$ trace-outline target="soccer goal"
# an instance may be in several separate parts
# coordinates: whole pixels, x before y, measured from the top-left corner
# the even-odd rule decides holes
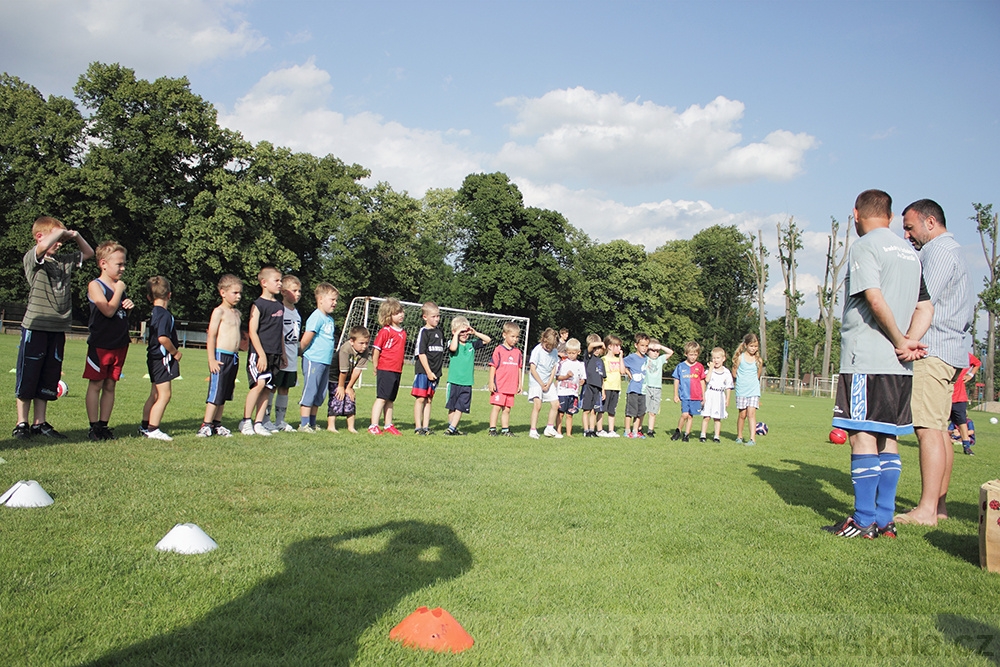
[[[493,342],[476,351],[474,364],[482,368],[488,364],[495,346],[502,341],[502,327],[507,322],[513,322],[521,326],[520,345],[522,352],[522,373],[530,350],[526,350],[526,346],[530,340],[530,319],[525,317],[450,308],[439,306],[441,317],[439,325],[443,332],[446,345],[451,339],[451,322],[453,318],[460,315],[465,316],[476,330],[489,336]],[[340,336],[338,347],[348,338],[350,329],[356,326],[364,326],[369,330],[372,342],[381,327],[377,318],[379,306],[387,299],[378,297],[353,297]],[[403,326],[407,334],[405,356],[408,361],[412,361],[418,331],[425,324],[421,316],[422,303],[401,301],[405,315]],[[448,356],[445,354],[445,368],[448,364]]]

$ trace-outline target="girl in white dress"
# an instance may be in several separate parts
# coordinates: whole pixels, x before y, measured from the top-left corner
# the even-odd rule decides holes
[[[727,411],[731,392],[734,386],[733,378],[729,369],[725,368],[726,352],[721,348],[717,347],[712,350],[711,357],[711,366],[706,375],[704,397],[704,405],[702,410],[703,420],[700,441],[704,443],[707,439],[706,433],[709,421],[714,419],[714,442],[720,443],[721,420],[728,416]]]

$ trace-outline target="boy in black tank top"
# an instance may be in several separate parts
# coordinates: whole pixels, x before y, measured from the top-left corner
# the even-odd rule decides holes
[[[126,259],[126,249],[115,241],[106,241],[98,246],[95,252],[98,265],[101,271],[100,277],[90,282],[88,286],[88,297],[90,308],[88,350],[83,377],[89,381],[85,402],[90,424],[89,440],[111,440],[116,438],[107,424],[114,406],[116,383],[120,378],[130,342],[128,314],[135,304],[125,296],[126,285],[122,280]]]
[[[240,424],[240,431],[245,435],[271,436],[271,432],[265,428],[262,423],[271,392],[274,388],[274,377],[284,364],[283,325],[284,305],[280,298],[282,273],[273,267],[267,266],[259,271],[258,278],[263,294],[252,304],[249,321],[250,346],[247,365],[248,377],[250,387],[245,404],[244,417]]]

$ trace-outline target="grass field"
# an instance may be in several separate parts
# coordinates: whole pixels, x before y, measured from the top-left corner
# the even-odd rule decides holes
[[[112,421],[120,440],[88,443],[82,381],[83,342],[69,342],[65,370],[71,393],[51,406],[49,421],[72,437],[68,442],[12,441],[14,374],[5,374],[0,408],[7,417],[0,444],[0,492],[21,479],[37,479],[56,501],[46,509],[0,509],[0,665],[500,665],[747,664],[984,665],[1000,663],[1000,576],[979,570],[977,489],[998,471],[997,427],[978,418],[977,457],[956,456],[949,519],[935,528],[902,527],[898,540],[842,540],[819,530],[853,510],[847,447],[827,444],[831,400],[765,394],[761,417],[771,428],[754,449],[733,445],[735,415],[725,422],[723,445],[671,442],[667,439],[527,439],[528,403],[519,401],[512,416],[519,439],[487,438],[488,395],[476,392],[466,438],[293,433],[271,437],[195,438],[206,390],[204,351],[188,351],[163,425],[173,443],[132,438],[148,390],[143,347],[132,348]],[[422,604],[446,608],[477,641],[472,649],[456,656],[413,651],[388,640],[389,629]],[[217,551],[195,557],[155,551],[154,546],[176,523],[195,522],[219,543]],[[899,509],[911,507],[920,495],[916,439],[903,439]],[[3,370],[14,366],[16,336],[0,336]],[[412,399],[401,391],[397,421],[412,426]],[[246,389],[244,381],[226,423],[233,427]],[[676,424],[678,406],[666,402],[662,425]],[[358,398],[362,416],[372,405],[370,388]],[[434,406],[434,424],[444,423],[443,400]]]

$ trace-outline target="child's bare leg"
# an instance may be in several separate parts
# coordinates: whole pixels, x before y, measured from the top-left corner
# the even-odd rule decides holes
[[[393,415],[394,401],[385,400],[385,404],[384,413],[384,422],[386,427],[394,424],[393,419]]]
[[[429,428],[430,419],[433,397],[427,397],[424,402],[423,425],[425,429]]]
[[[210,403],[206,403],[206,408],[203,423],[210,424],[217,420],[217,413],[221,419],[221,410],[222,406],[217,406]]]
[[[608,432],[615,432],[615,416],[608,413]]]
[[[656,414],[652,413],[648,413],[648,431],[654,431],[655,429]]]
[[[720,438],[721,430],[721,419],[714,419],[714,435],[716,439]]]
[[[257,399],[255,408],[253,412],[256,422],[263,422],[267,412],[267,408],[272,391],[265,386],[262,387]]]
[[[603,411],[595,414],[594,430],[599,431],[603,430],[603,425],[604,415]]]
[[[756,434],[756,408],[750,405],[747,409],[747,419],[748,423],[749,433],[748,439],[753,440]]]
[[[503,409],[501,413],[501,428],[509,430],[510,414],[511,410],[509,406]]]
[[[104,422],[108,422],[114,407],[116,386],[117,382],[111,378],[104,379],[100,402],[100,420]]]
[[[501,410],[501,406],[493,404],[489,421],[489,425],[491,430],[495,430],[497,423],[497,419],[499,414]]]
[[[414,404],[414,419],[415,429],[420,429],[426,426],[425,417],[425,407],[426,399],[423,397],[416,397]]]
[[[144,408],[144,420],[148,421],[150,426],[150,430],[152,430],[160,425],[163,415],[171,397],[171,382],[167,381],[153,386],[150,396],[152,403],[147,399],[148,413]]]
[[[88,420],[93,423],[99,421],[100,399],[100,394],[103,380],[89,380],[85,397],[85,403]]]
[[[535,431],[537,430],[537,423],[542,403],[541,398],[536,397],[532,399],[532,411],[530,419],[530,430]]]
[[[261,392],[265,386],[262,382],[258,382],[254,387],[249,390],[246,398],[243,416],[245,420],[252,420],[255,414]]]
[[[378,426],[385,403],[385,399],[377,398],[373,404],[371,414],[371,424],[377,426]]]
[[[703,417],[701,431],[701,436],[704,437],[707,435],[707,430],[709,422],[710,422],[710,418],[706,416],[707,417]]]
[[[631,433],[632,429],[633,418],[627,415],[626,416],[624,421],[625,425],[625,433]]]
[[[352,433],[357,433],[355,425],[355,415],[351,415],[347,416],[346,420],[348,431]]]
[[[746,420],[747,413],[747,409],[745,408],[740,410],[739,411],[737,421],[737,438],[742,440],[744,428],[744,424]],[[753,427],[751,427],[751,439],[753,434]]]
[[[547,425],[554,425],[558,414],[559,405],[558,401],[553,401],[550,405],[549,415],[548,418]]]
[[[567,413],[564,418],[565,432],[567,437],[572,437],[573,415]]]
[[[461,415],[461,411],[457,410],[452,410],[448,416],[449,422],[449,426],[453,429],[457,429],[460,419]]]

